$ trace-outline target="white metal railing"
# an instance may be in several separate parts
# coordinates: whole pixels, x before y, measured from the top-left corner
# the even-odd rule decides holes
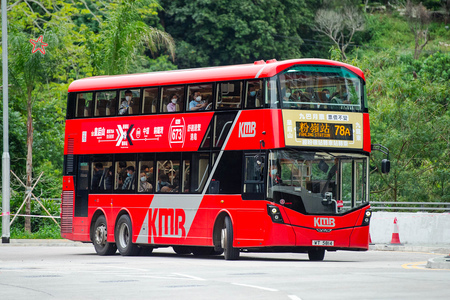
[[[404,202],[382,201],[373,201],[370,202],[372,210],[397,210],[420,211],[431,211],[450,212],[450,202]]]

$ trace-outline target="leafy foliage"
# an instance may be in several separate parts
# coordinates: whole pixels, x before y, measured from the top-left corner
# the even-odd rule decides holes
[[[302,43],[298,28],[312,18],[312,12],[306,5],[304,0],[269,0],[265,1],[237,0],[205,0],[199,1],[161,0],[164,11],[160,13],[162,22],[167,32],[171,34],[177,42],[177,63],[181,68],[242,63],[271,58],[284,59],[302,57],[299,48]]]

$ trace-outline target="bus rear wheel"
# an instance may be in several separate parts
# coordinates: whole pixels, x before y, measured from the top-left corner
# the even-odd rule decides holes
[[[107,242],[107,225],[105,217],[103,215],[98,217],[95,223],[94,228],[93,242],[95,250],[96,251],[98,255],[111,255],[116,253],[117,248],[115,243],[111,243]]]
[[[140,251],[139,247],[135,244],[132,243],[132,226],[130,218],[128,215],[122,215],[119,219],[116,226],[115,231],[115,237],[117,248],[120,254],[124,256],[132,256],[137,255]]]
[[[325,249],[321,248],[315,248],[317,249],[312,249],[308,250],[308,256],[310,261],[323,261],[325,254]]]
[[[225,260],[234,260],[238,259],[240,254],[240,250],[238,248],[234,248],[233,245],[233,228],[231,220],[229,216],[226,216],[224,220],[224,228],[222,228],[221,233],[221,246],[224,250],[224,254]]]

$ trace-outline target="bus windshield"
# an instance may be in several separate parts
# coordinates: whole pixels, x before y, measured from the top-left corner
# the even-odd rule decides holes
[[[292,150],[276,150],[269,152],[267,183],[267,198],[286,207],[305,214],[342,214],[368,202],[368,161],[366,156],[361,155],[318,152],[308,152]]]
[[[281,92],[282,108],[297,109],[331,110],[362,111],[364,108],[363,95],[364,97],[364,81],[352,72],[342,67],[316,66],[311,66],[297,65],[281,73],[279,77]]]

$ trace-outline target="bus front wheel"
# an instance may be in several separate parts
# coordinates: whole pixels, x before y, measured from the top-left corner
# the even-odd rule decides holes
[[[122,215],[119,219],[116,226],[115,231],[115,237],[117,248],[120,254],[124,256],[133,256],[138,254],[140,250],[138,246],[132,243],[132,226],[130,218],[128,215]]]
[[[317,249],[312,249],[308,250],[308,256],[310,261],[323,261],[325,254],[325,249],[321,248],[315,248]]]
[[[95,223],[94,227],[94,231],[93,242],[95,250],[96,251],[98,255],[111,255],[115,253],[117,249],[116,244],[107,242],[107,225],[105,217],[103,215],[98,217]]]
[[[239,248],[234,248],[233,245],[233,228],[231,220],[229,216],[226,216],[224,222],[224,228],[222,228],[221,235],[221,246],[224,250],[224,256],[226,260],[235,260],[239,258],[240,251]]]

